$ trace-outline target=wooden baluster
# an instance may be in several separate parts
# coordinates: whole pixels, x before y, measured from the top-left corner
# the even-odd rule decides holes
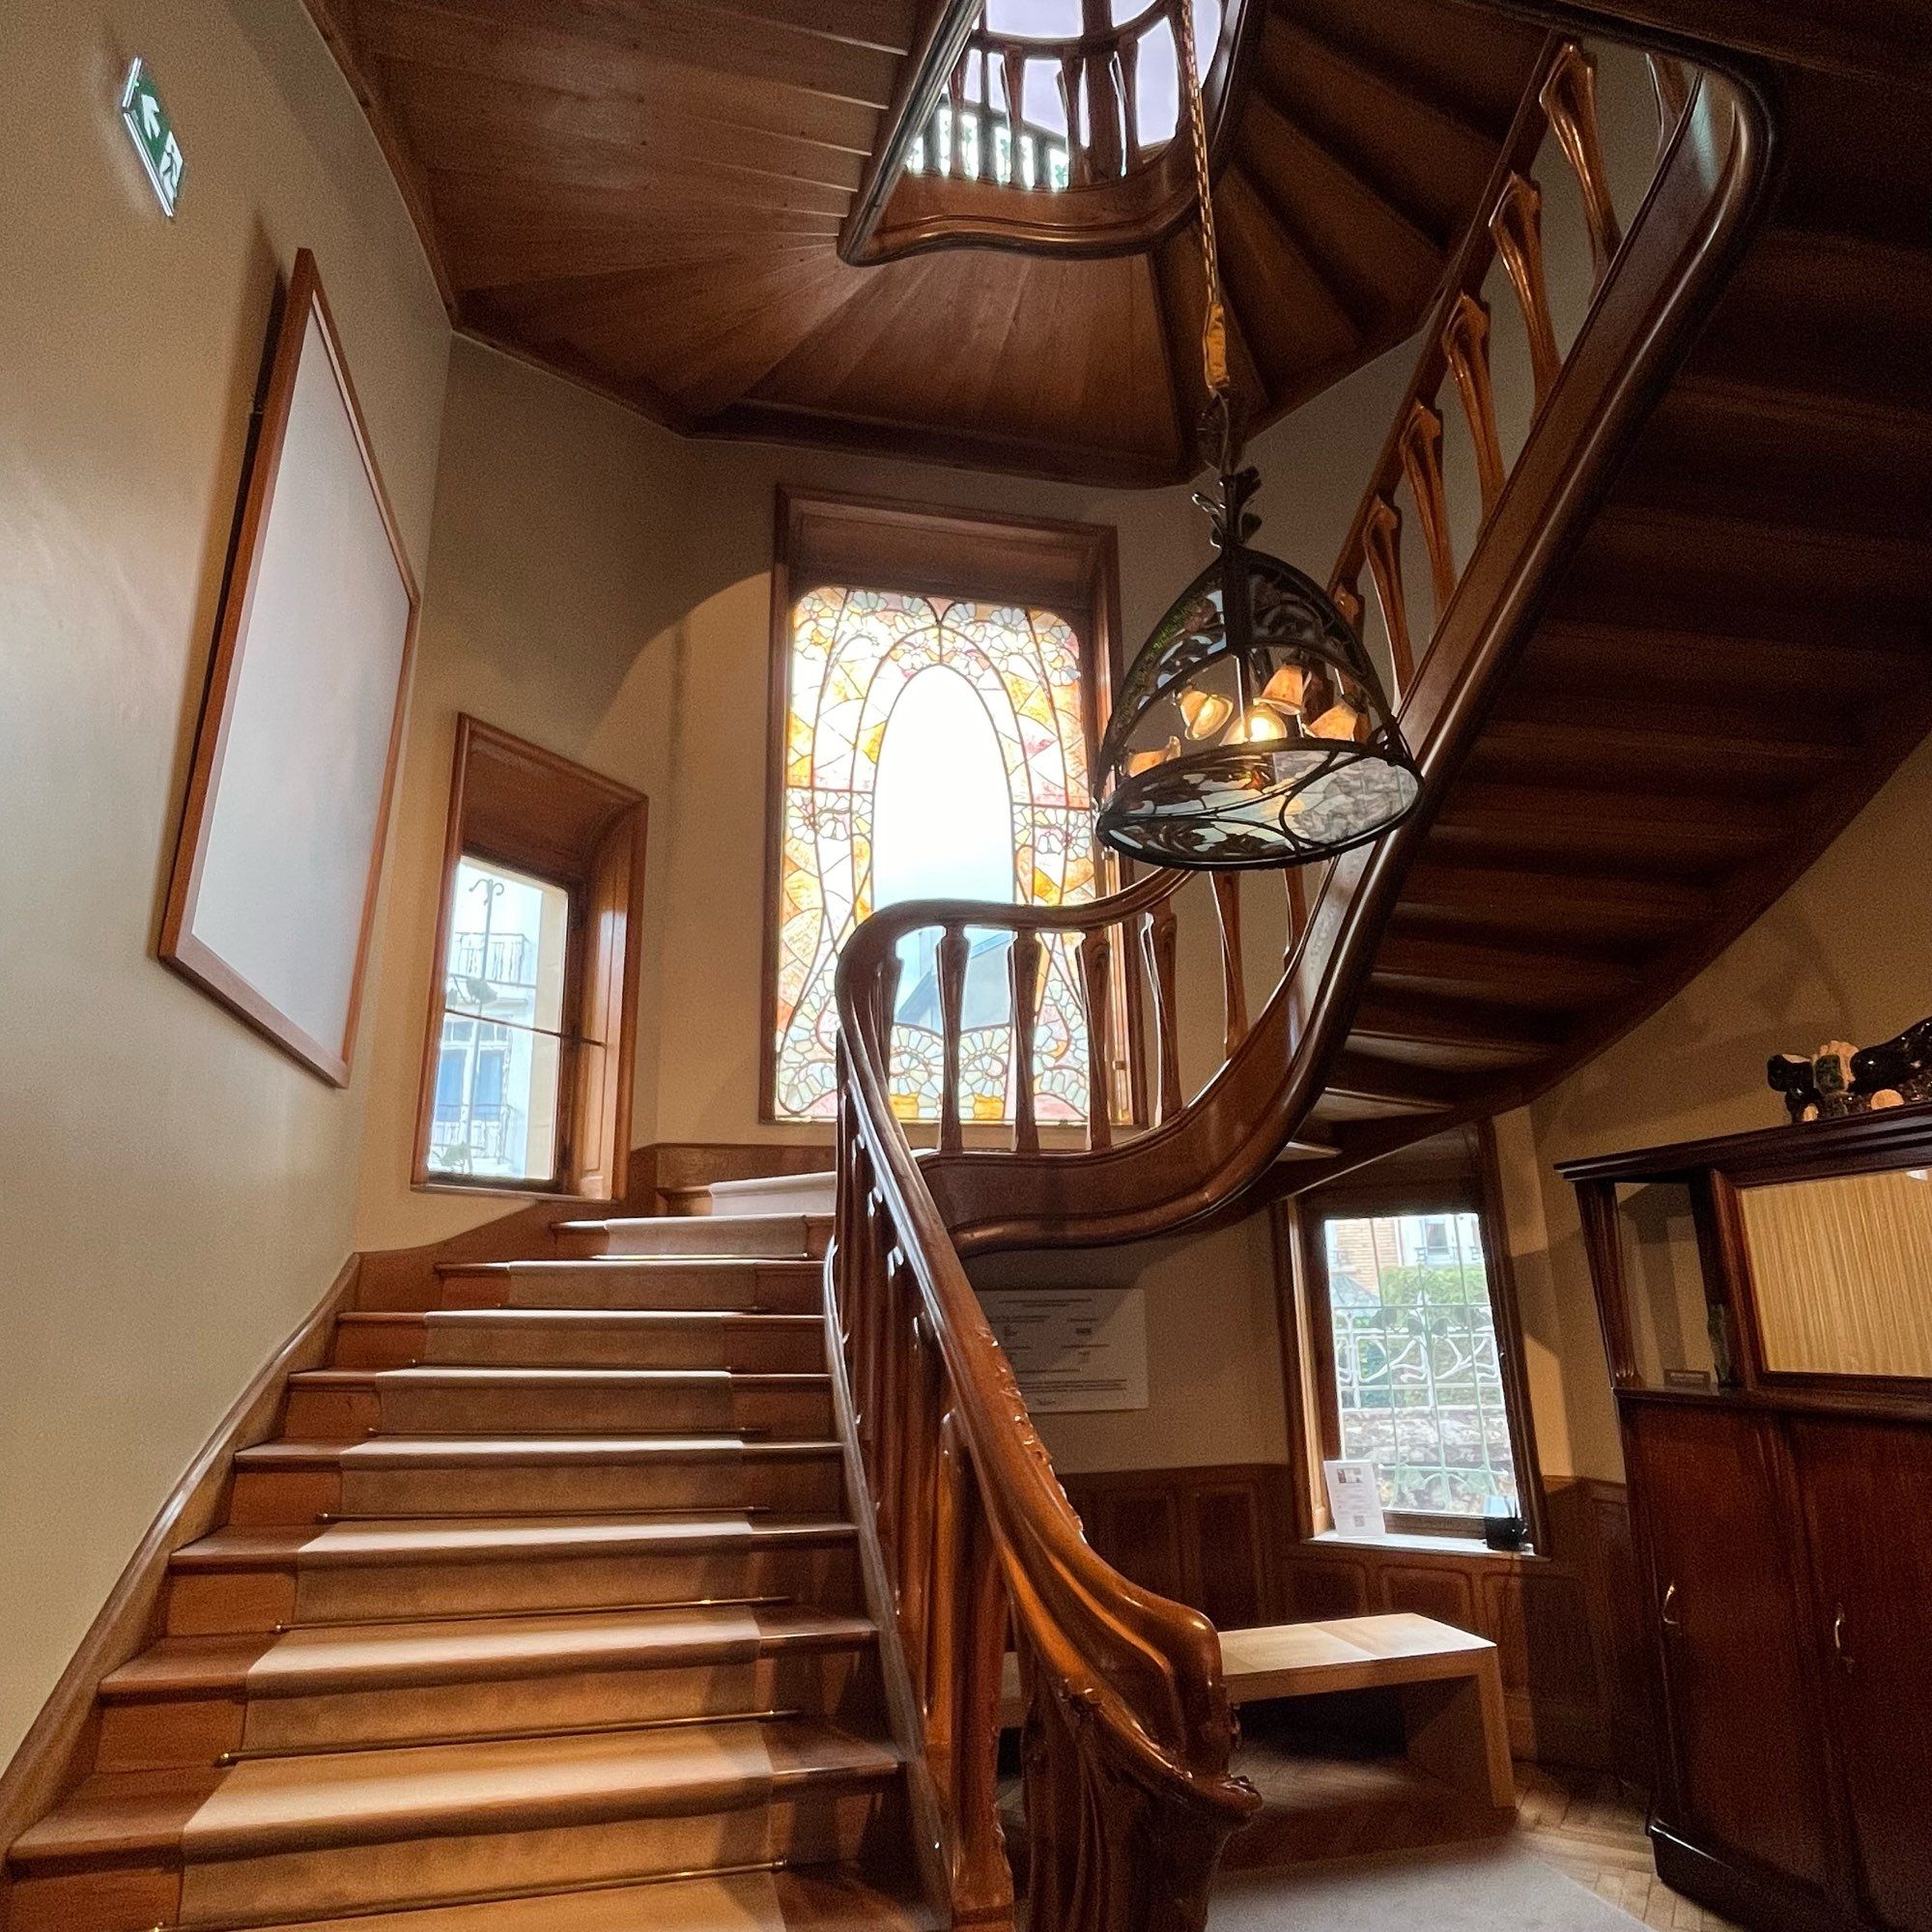
[[[1176,917],[1171,898],[1143,916],[1141,933],[1144,955],[1154,998],[1158,1059],[1157,1122],[1165,1122],[1179,1112],[1182,1105],[1178,1033],[1178,1003],[1176,995]]]
[[[982,46],[980,53],[979,129],[977,159],[977,178],[981,184],[991,185],[996,183],[994,126],[990,83],[991,58],[989,50]]]
[[[968,179],[964,158],[964,125],[968,110],[966,99],[966,71],[971,56],[970,51],[963,54],[948,81],[948,98],[951,125],[951,142],[947,172],[948,178]]]
[[[1292,959],[1306,922],[1306,898],[1303,870],[1299,867],[1289,867],[1284,870],[1285,891],[1287,901],[1287,927],[1284,951],[1284,969]]]
[[[1487,307],[1478,297],[1465,291],[1461,294],[1442,330],[1441,345],[1445,362],[1456,384],[1473,444],[1485,520],[1492,511],[1506,478],[1495,410],[1489,352],[1490,318]]]
[[[1660,151],[1668,143],[1681,121],[1689,100],[1690,81],[1685,64],[1672,57],[1652,53],[1647,56],[1659,119],[1658,146]]]
[[[1039,1144],[1035,1106],[1035,1055],[1041,975],[1041,942],[1037,931],[1023,928],[1015,933],[1009,955],[1012,1030],[1012,1075],[1014,1086],[1014,1148],[1017,1152],[1037,1151]]]
[[[1137,38],[1123,43],[1116,52],[1116,85],[1122,107],[1123,145],[1122,173],[1139,167],[1144,157],[1138,120],[1138,67],[1142,42]]]
[[[961,1044],[964,982],[970,948],[963,926],[948,925],[937,949],[938,989],[942,1037],[942,1086],[938,1143],[941,1152],[957,1151],[963,1145],[960,1116]]]
[[[1565,43],[1538,97],[1560,148],[1577,179],[1582,195],[1593,255],[1593,287],[1601,283],[1621,242],[1621,231],[1610,192],[1601,146],[1595,96],[1595,62],[1574,42]]]
[[[883,1236],[877,1201],[867,1180],[860,1208],[860,1234],[854,1283],[855,1305],[853,1330],[857,1344],[855,1396],[859,1406],[858,1428],[863,1461],[876,1499],[876,1478],[880,1442],[884,1349],[881,1265]]]
[[[1329,593],[1338,610],[1350,626],[1359,633],[1364,607],[1352,572],[1347,581],[1339,578],[1331,584]]]
[[[1540,231],[1541,192],[1534,183],[1519,173],[1513,173],[1504,186],[1488,224],[1521,310],[1529,341],[1537,407],[1542,408],[1561,367],[1548,302]]]
[[[942,1810],[951,1811],[953,1744],[958,1719],[958,1651],[965,1451],[956,1416],[943,1388],[934,1464],[930,1612],[923,1681],[915,1680],[923,1697],[928,1756]]]
[[[1009,43],[1003,52],[1003,68],[1009,136],[1009,185],[1023,188],[1022,152],[1026,59],[1023,49]],[[1043,182],[1043,158],[1036,149],[1037,164],[1042,170],[1037,177],[1037,183]]]
[[[928,1591],[931,1577],[935,1472],[941,1394],[938,1350],[922,1312],[911,1316],[906,1329],[910,1359],[905,1456],[902,1467],[897,1567],[902,1630],[909,1672],[915,1685],[924,1683],[924,1655],[930,1617]],[[918,1292],[916,1281],[909,1290],[916,1299]]]
[[[1439,624],[1456,587],[1457,576],[1448,526],[1441,462],[1442,418],[1434,408],[1419,399],[1413,403],[1400,440],[1400,460],[1411,494],[1431,567],[1435,623]]]
[[[1068,185],[1084,185],[1090,178],[1086,147],[1081,134],[1080,108],[1080,63],[1078,57],[1070,55],[1063,58],[1058,77],[1058,86],[1065,110],[1067,127]]]
[[[895,948],[886,960],[881,977],[881,1004],[875,1056],[889,1094],[891,1086],[897,995],[902,970],[902,962]]]
[[[886,1551],[896,1596],[897,1573],[893,1550],[899,1532],[900,1470],[905,1450],[905,1420],[908,1350],[902,1308],[904,1263],[895,1244],[884,1255],[878,1286],[881,1305],[877,1469],[874,1478],[874,1501],[880,1541]]]
[[[1240,937],[1240,874],[1219,871],[1210,874],[1220,930],[1224,984],[1224,1055],[1232,1060],[1249,1029]]]
[[[1085,95],[1087,104],[1091,179],[1101,181],[1116,179],[1123,172],[1123,149],[1118,69],[1112,50],[1088,56],[1083,65]]]
[[[954,1923],[962,1925],[1010,1923],[1011,1879],[998,1809],[997,1758],[1009,1613],[1006,1589],[977,1477],[968,1461],[961,1492],[959,1609],[955,1633],[957,1717],[953,1735],[952,1815],[957,1828],[953,1870]]]
[[[1104,928],[1084,934],[1080,943],[1080,964],[1088,1032],[1088,1119],[1087,1145],[1090,1151],[1104,1150],[1112,1145],[1111,945]]]
[[[1401,512],[1385,496],[1378,496],[1364,526],[1364,547],[1390,641],[1394,679],[1393,697],[1399,698],[1413,679],[1414,659],[1408,627],[1401,564]]]

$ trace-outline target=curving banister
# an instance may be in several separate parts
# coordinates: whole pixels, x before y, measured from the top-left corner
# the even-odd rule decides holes
[[[1386,908],[1503,668],[1734,259],[1765,173],[1764,128],[1753,100],[1716,73],[1689,77],[1674,108],[1644,205],[1621,223],[1601,177],[1586,57],[1553,41],[1472,236],[1426,331],[1424,350],[1337,566],[1340,597],[1370,572],[1396,658],[1402,725],[1424,780],[1422,806],[1391,836],[1331,863],[1304,909],[1299,874],[1288,874],[1290,943],[1281,981],[1250,1021],[1242,980],[1238,897],[1217,888],[1226,1060],[1199,1094],[1183,1102],[1176,1049],[1175,899],[1184,875],[1154,873],[1101,900],[1047,907],[913,901],[872,916],[849,939],[838,968],[838,1211],[829,1265],[836,1380],[856,1439],[932,1793],[934,1848],[955,1924],[1007,1923],[1013,1912],[993,1777],[1001,1664],[1009,1624],[1025,1690],[1029,1923],[1060,1932],[1194,1932],[1221,1845],[1257,1800],[1228,1770],[1234,1732],[1212,1626],[1116,1574],[1088,1548],[972,1288],[961,1257],[996,1248],[1112,1242],[1170,1232],[1229,1206],[1260,1180],[1315,1107],[1373,964]],[[959,1146],[956,1071],[947,1077],[938,1150],[916,1157],[890,1102],[891,1051],[901,937],[936,927],[946,1059],[956,1061],[968,926],[1011,932],[1013,1147],[997,1152]],[[1094,1041],[1088,1148],[1042,1150],[1032,1114],[1033,1023],[1042,949],[1077,938]],[[1548,135],[1578,176],[1597,270],[1590,313],[1551,374],[1536,346],[1547,298],[1530,168]],[[1113,963],[1143,955],[1157,1021],[1160,1108],[1147,1131],[1118,1134],[1105,1098]],[[1491,261],[1501,261],[1515,291],[1537,392],[1530,431],[1511,465],[1496,433],[1480,293]],[[1438,440],[1443,411],[1459,406],[1470,423],[1481,500],[1477,541],[1460,564],[1450,550]],[[1400,491],[1408,492],[1437,609],[1418,650],[1402,605]]]

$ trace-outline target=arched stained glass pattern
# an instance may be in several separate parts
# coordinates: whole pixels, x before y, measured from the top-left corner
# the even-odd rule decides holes
[[[791,620],[780,888],[774,1101],[778,1119],[830,1119],[836,1110],[834,974],[839,951],[860,921],[879,906],[912,897],[948,896],[1049,904],[1093,896],[1095,872],[1085,692],[1079,641],[1069,624],[1049,610],[831,586],[799,597]],[[986,1123],[1010,1119],[1011,1033],[1007,934],[970,930],[962,1029],[961,1118]],[[895,1028],[892,1101],[903,1120],[938,1119],[942,1042],[934,930],[905,940]],[[1086,1032],[1073,945],[1050,944],[1037,1038],[1036,1109],[1040,1122],[1083,1122],[1087,1108]]]

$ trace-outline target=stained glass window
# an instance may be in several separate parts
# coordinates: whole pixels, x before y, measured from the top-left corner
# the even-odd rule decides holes
[[[859,922],[879,907],[913,897],[949,896],[1048,905],[1094,895],[1094,872],[1085,694],[1079,641],[1067,621],[1046,610],[860,589],[821,587],[800,597],[792,611],[779,911],[775,1111],[780,1119],[828,1119],[836,1112],[834,973],[840,949]],[[962,1025],[961,1118],[987,1122],[1010,1119],[1011,1029],[1007,933],[970,929]],[[935,929],[904,940],[894,1040],[892,1102],[903,1120],[936,1121],[942,1077]],[[1084,1121],[1087,1107],[1086,1034],[1073,942],[1050,940],[1037,1037],[1036,1111],[1041,1122]]]

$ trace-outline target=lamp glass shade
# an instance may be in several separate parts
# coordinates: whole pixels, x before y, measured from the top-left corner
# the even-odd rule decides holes
[[[1220,503],[1202,501],[1214,515],[1219,554],[1172,605],[1127,672],[1101,748],[1101,797],[1096,829],[1105,843],[1137,860],[1177,868],[1224,869],[1293,866],[1332,856],[1378,837],[1407,814],[1419,792],[1419,778],[1361,638],[1313,579],[1277,557],[1246,548],[1245,538],[1257,524],[1242,508],[1258,478],[1247,471],[1222,480]]]

